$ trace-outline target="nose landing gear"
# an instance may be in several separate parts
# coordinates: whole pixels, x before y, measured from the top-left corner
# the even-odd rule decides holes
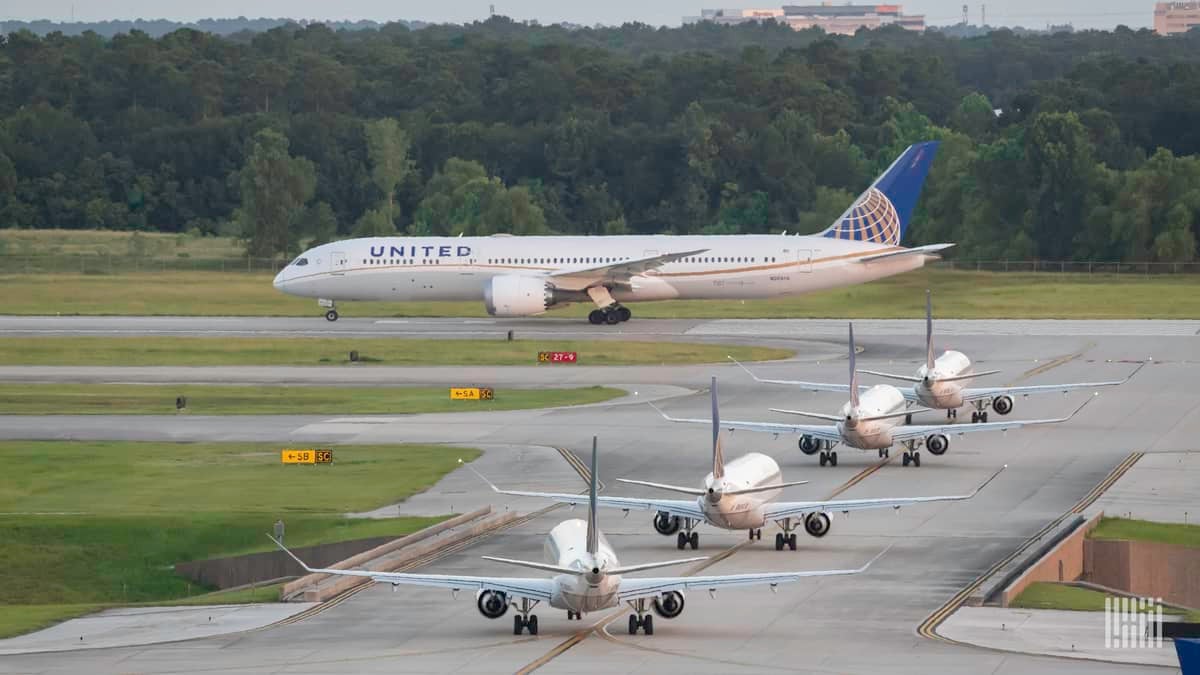
[[[319,306],[327,308],[325,315],[326,320],[332,322],[337,321],[339,315],[336,309],[334,301],[325,299],[319,299],[318,302]]]

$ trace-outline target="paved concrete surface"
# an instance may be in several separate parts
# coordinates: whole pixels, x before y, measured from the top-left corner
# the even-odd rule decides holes
[[[302,621],[268,630],[155,646],[0,658],[0,673],[151,672],[323,673],[332,672],[511,672],[536,663],[546,673],[744,672],[1083,673],[1165,672],[1154,668],[997,652],[920,638],[915,627],[944,602],[1051,520],[1070,508],[1134,449],[1152,453],[1193,449],[1200,429],[1200,403],[1193,391],[1200,369],[1193,336],[1053,335],[950,335],[937,346],[957,348],[1004,372],[987,381],[1067,382],[1124,377],[1146,355],[1157,359],[1123,387],[1108,389],[1068,424],[954,439],[946,456],[924,458],[921,469],[903,468],[895,459],[843,492],[847,498],[967,492],[1005,462],[1010,468],[972,501],[834,517],[832,533],[823,539],[803,538],[798,552],[777,552],[766,542],[742,546],[746,534],[701,528],[701,552],[729,555],[704,571],[718,573],[857,566],[891,543],[895,547],[865,575],[808,580],[778,588],[688,594],[686,611],[678,619],[657,621],[654,637],[625,635],[623,615],[593,614],[569,623],[561,613],[540,607],[541,636],[511,636],[511,620],[488,621],[479,615],[471,598],[433,589],[369,589]],[[144,417],[8,417],[0,427],[0,436],[12,438],[138,438],[160,440],[259,440],[340,444],[431,440],[497,446],[563,446],[584,457],[593,434],[600,435],[600,473],[609,494],[645,495],[645,490],[612,481],[615,476],[684,484],[697,484],[709,468],[708,428],[667,424],[647,407],[601,405],[584,409],[368,418],[305,416],[246,418]],[[721,375],[722,414],[729,419],[788,420],[765,409],[782,405],[834,412],[842,397],[756,384],[733,366],[643,369],[659,383],[701,390],[712,372]],[[842,452],[838,468],[823,468],[796,450],[795,438],[737,432],[726,439],[726,457],[753,450],[772,454],[782,466],[785,480],[810,479],[812,484],[786,489],[785,499],[825,497],[879,462],[872,453]],[[518,576],[522,572],[479,560],[480,555],[539,558],[546,531],[571,513],[560,508],[430,565],[423,571]],[[654,534],[646,514],[601,513],[601,524],[625,564],[678,557],[672,539]],[[919,335],[864,334],[862,368],[914,368],[924,352]],[[845,362],[792,361],[758,366],[773,377],[841,380]],[[1014,417],[1058,416],[1071,411],[1085,393],[1019,399]],[[665,402],[670,413],[706,416],[707,395],[699,393]],[[524,382],[550,376],[532,368],[504,372],[503,377]],[[540,476],[516,476],[506,487],[547,487]],[[532,509],[507,498],[492,499],[497,508]],[[1065,355],[1061,365],[1025,376],[1025,372]],[[579,633],[583,638],[561,653],[554,648]]]
[[[1154,521],[1197,524],[1200,520],[1200,439],[1196,439],[1196,452],[1150,454],[1143,457],[1092,506],[1091,513],[1102,510],[1108,515]]]
[[[1178,661],[1172,640],[1163,640],[1158,647],[1105,648],[1104,612],[1041,610],[989,607],[963,607],[942,625],[938,632],[949,638],[988,648],[1021,652],[1033,652],[1060,657],[1178,668]]]
[[[309,603],[216,605],[195,607],[157,607],[112,609],[61,623],[36,633],[0,640],[0,655],[106,649],[119,646],[126,647],[196,639],[259,629],[310,609],[315,604]],[[5,661],[0,660],[0,669],[5,668]]]

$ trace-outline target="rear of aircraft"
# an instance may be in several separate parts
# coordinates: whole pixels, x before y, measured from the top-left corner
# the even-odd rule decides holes
[[[868,242],[889,246],[899,246],[909,225],[923,185],[938,149],[939,141],[930,141],[910,145],[834,223],[820,235],[834,239]]]

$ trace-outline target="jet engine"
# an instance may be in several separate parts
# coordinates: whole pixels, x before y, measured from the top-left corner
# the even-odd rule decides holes
[[[668,512],[662,511],[658,511],[653,522],[655,530],[662,535],[667,536],[675,533],[680,529],[681,523],[681,519],[677,516],[671,516]]]
[[[992,408],[998,415],[1006,415],[1011,412],[1014,406],[1014,400],[1009,396],[1003,395],[994,398],[992,402]]]
[[[509,605],[507,597],[503,592],[481,589],[477,594],[477,606],[480,613],[484,616],[490,619],[496,619],[501,617],[507,612]]]
[[[802,435],[798,444],[801,451],[807,455],[811,455],[817,452],[820,446],[820,441],[809,435]]]
[[[813,512],[804,517],[804,526],[807,533],[812,536],[819,538],[825,536],[829,532],[831,525],[830,517],[826,513],[820,512]]]
[[[555,289],[540,278],[514,275],[500,275],[492,278],[484,288],[484,297],[485,307],[489,315],[503,317],[516,317],[537,315],[543,313],[556,303],[554,297]]]
[[[652,609],[656,614],[665,619],[672,619],[678,617],[682,612],[684,608],[684,596],[681,592],[675,591],[667,591],[659,597],[654,599],[652,603]]]
[[[934,434],[926,438],[925,444],[929,452],[937,456],[943,455],[949,449],[949,440],[945,435],[939,434]]]

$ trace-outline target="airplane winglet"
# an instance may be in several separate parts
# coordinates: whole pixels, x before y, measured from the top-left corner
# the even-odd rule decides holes
[[[1089,397],[1069,415],[1060,421],[1067,421],[1071,419],[1079,412],[1085,407],[1093,400],[1100,395],[1099,392],[1093,392],[1093,396]]]
[[[727,358],[732,361],[738,366],[752,377],[756,381],[763,382],[754,372],[749,369],[743,364],[730,355],[727,355]]]
[[[1000,469],[995,472],[972,492],[970,496],[973,497],[979,493],[983,489],[995,479],[1004,471],[1009,467],[1005,463]]]
[[[894,544],[889,544],[885,549],[877,554],[870,560],[861,567],[856,570],[856,573],[864,572],[871,567],[874,563],[880,559],[890,551]]]
[[[313,568],[311,568],[287,548],[271,534],[267,533],[266,535],[273,543],[290,557],[306,571],[310,573],[316,572]]]
[[[504,493],[500,489],[482,474],[475,469],[472,465],[465,463],[461,458],[457,461],[473,473],[482,480],[496,493]]]
[[[657,406],[652,402],[647,401],[647,404],[660,414],[663,418],[669,421],[676,421],[671,417],[669,416]]]

